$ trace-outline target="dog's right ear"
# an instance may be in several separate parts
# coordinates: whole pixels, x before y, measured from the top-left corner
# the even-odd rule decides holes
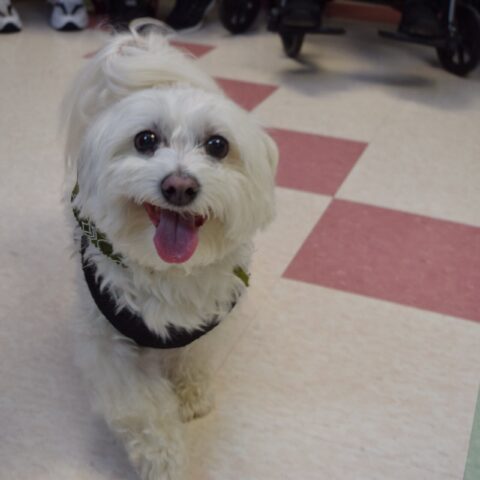
[[[107,44],[90,58],[77,74],[65,95],[61,107],[61,127],[66,137],[66,160],[67,172],[76,171],[77,163],[79,161],[80,149],[86,128],[98,115],[117,100],[127,95],[131,90],[125,85],[122,89],[123,80],[120,66],[122,62],[122,57],[130,55],[135,48],[140,49],[142,46],[138,35],[123,34],[114,36]],[[123,77],[127,76],[127,72],[123,72]]]
[[[88,126],[98,115],[114,101],[114,88],[105,72],[111,57],[117,55],[121,37],[117,37],[114,50],[112,41],[92,56],[76,75],[65,95],[61,107],[61,128],[66,137],[66,161],[67,173],[72,173],[76,175],[77,164],[79,160],[81,144]]]

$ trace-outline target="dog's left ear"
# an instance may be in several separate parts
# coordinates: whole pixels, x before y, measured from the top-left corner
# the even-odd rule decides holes
[[[262,134],[262,139],[266,149],[267,155],[267,159],[271,169],[273,177],[275,177],[277,169],[279,158],[279,151],[277,145],[271,137],[267,132],[263,131]]]
[[[263,149],[263,157],[261,162],[262,166],[254,175],[258,174],[257,183],[261,193],[257,198],[256,209],[256,214],[263,216],[259,223],[262,229],[271,222],[275,216],[275,179],[279,158],[279,151],[277,145],[271,137],[265,130],[260,130],[260,138]],[[259,200],[262,199],[264,204]]]

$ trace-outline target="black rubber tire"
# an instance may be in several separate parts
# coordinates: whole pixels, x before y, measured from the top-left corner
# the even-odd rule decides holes
[[[283,46],[284,51],[287,56],[291,58],[297,57],[301,49],[304,40],[305,34],[300,32],[296,33],[288,32],[284,32],[280,34]]]
[[[244,33],[249,29],[256,19],[260,10],[261,4],[261,0],[222,0],[219,7],[219,17],[224,27],[229,31],[234,34]]]
[[[437,48],[437,53],[439,61],[443,68],[449,72],[461,77],[465,76],[477,67],[480,61],[480,15],[475,8],[469,5],[461,4],[456,9],[455,15],[458,39],[452,39],[452,46]]]

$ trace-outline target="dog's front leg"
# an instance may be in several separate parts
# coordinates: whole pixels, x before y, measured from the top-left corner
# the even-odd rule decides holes
[[[179,401],[179,409],[180,417],[183,422],[188,422],[196,418],[202,417],[208,414],[212,409],[214,405],[214,398],[208,373],[193,367],[191,368],[179,370],[173,379],[174,389]]]
[[[214,406],[214,396],[210,378],[208,354],[194,347],[188,347],[179,352],[176,359],[175,366],[171,372],[170,376],[173,387],[179,402],[179,411],[180,417],[183,422],[188,422],[196,418],[202,417],[208,414]]]
[[[144,367],[142,358],[131,346],[119,343],[114,338],[107,335],[93,336],[89,334],[85,344],[80,344],[80,351],[77,360],[93,393],[93,403],[96,410],[103,415],[108,425],[123,442],[128,453],[129,458],[143,480],[182,480],[185,461],[183,427],[179,417],[178,399],[172,388],[170,381],[163,377],[159,370],[152,372]]]

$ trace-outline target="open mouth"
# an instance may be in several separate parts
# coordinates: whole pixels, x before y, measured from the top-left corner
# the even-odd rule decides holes
[[[156,250],[161,259],[168,263],[183,263],[190,259],[194,253],[198,245],[198,232],[200,228],[205,222],[205,217],[188,213],[181,213],[162,208],[145,202],[143,205],[155,229],[153,240]]]

